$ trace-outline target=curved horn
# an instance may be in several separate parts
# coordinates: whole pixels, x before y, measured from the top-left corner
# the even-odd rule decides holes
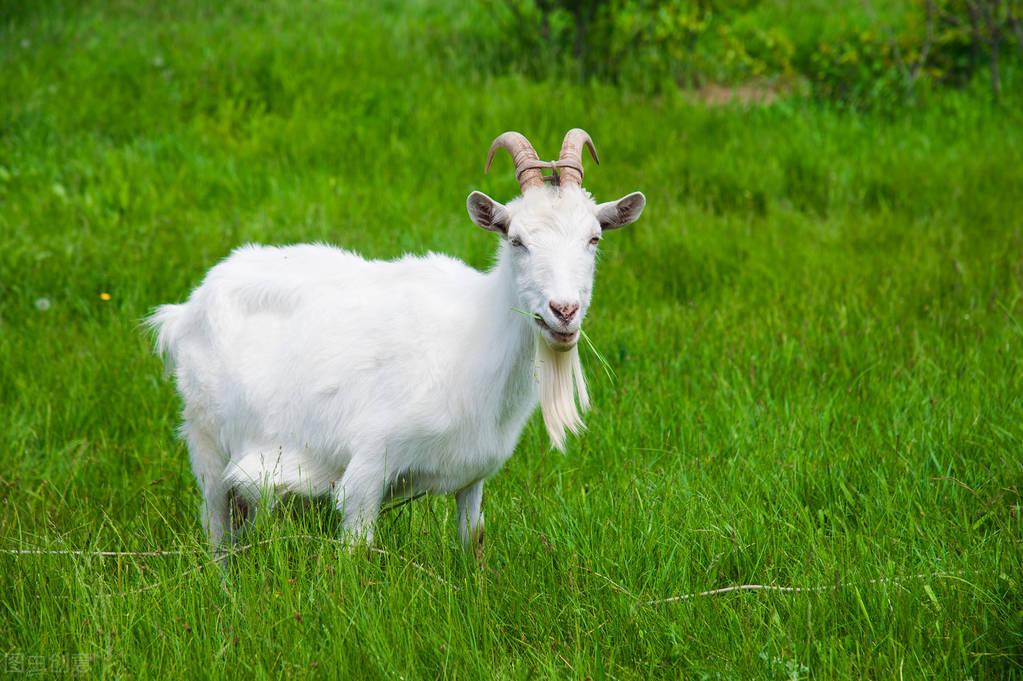
[[[566,133],[561,149],[558,165],[560,170],[560,186],[572,185],[581,186],[583,177],[582,152],[583,144],[587,147],[594,161],[599,165],[599,159],[592,140],[587,132],[579,128],[573,128]]]
[[[518,132],[508,131],[495,138],[490,147],[488,154],[484,172],[489,172],[495,152],[499,149],[505,149],[512,155],[515,165],[517,179],[523,192],[532,187],[542,187],[544,182],[540,168],[530,165],[540,160],[537,153],[527,138]]]

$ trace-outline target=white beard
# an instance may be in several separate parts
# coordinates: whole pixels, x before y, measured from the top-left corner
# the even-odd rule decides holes
[[[586,428],[579,413],[589,411],[590,404],[577,346],[565,352],[559,352],[552,349],[542,339],[538,339],[537,345],[536,362],[539,381],[539,400],[544,422],[553,446],[559,450],[564,451],[567,430],[574,434]]]

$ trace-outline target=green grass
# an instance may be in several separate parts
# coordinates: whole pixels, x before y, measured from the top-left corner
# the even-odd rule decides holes
[[[446,24],[428,8],[276,1],[255,8],[180,1],[138,9],[134,3],[25,3],[0,14],[0,549],[183,550],[183,555],[135,558],[0,555],[0,670],[67,664],[107,677],[591,678],[1018,678],[1023,676],[1023,456],[1023,118],[1017,92],[996,108],[978,91],[944,93],[927,107],[885,116],[847,113],[797,99],[758,109],[701,109],[680,96],[649,98],[605,87],[479,75],[454,41],[437,53]],[[588,186],[603,201],[640,188],[650,202],[641,222],[605,239],[587,332],[617,375],[613,384],[586,350],[594,410],[565,457],[550,451],[539,418],[532,420],[513,459],[486,487],[486,564],[480,568],[458,545],[451,499],[421,500],[381,519],[375,553],[352,557],[336,544],[337,520],[323,505],[292,504],[262,519],[230,564],[226,589],[205,550],[186,450],[173,436],[180,404],[138,321],[156,304],[182,300],[210,266],[240,243],[329,240],[378,259],[435,249],[486,268],[496,243],[465,216],[464,198],[475,187],[506,200],[516,188],[506,159],[486,178],[481,169],[489,140],[504,129],[521,129],[549,156],[567,128],[579,125],[593,134],[605,165],[589,169]],[[652,606],[650,600],[742,583],[833,587],[809,593],[732,593]]]

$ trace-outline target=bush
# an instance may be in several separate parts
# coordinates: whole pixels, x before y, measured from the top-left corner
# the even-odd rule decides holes
[[[996,96],[1001,90],[1001,63],[1008,53],[1016,60],[1023,43],[1018,0],[910,0],[885,6],[881,15],[867,3],[806,4],[805,16],[795,16],[777,0],[743,0],[735,3],[718,0],[490,0],[470,22],[469,38],[478,54],[499,70],[510,69],[535,77],[591,78],[653,91],[668,85],[694,87],[709,83],[733,85],[756,79],[806,80],[817,97],[857,105],[880,105],[903,102],[932,87],[963,85],[987,66]]]

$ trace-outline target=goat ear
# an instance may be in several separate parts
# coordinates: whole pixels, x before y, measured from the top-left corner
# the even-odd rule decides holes
[[[482,192],[474,191],[467,197],[467,210],[473,222],[483,229],[503,234],[507,234],[510,219],[507,211],[504,206]]]
[[[640,216],[644,209],[646,202],[645,196],[640,192],[633,192],[618,200],[604,203],[597,206],[596,213],[597,219],[603,231],[621,228],[636,221]]]

